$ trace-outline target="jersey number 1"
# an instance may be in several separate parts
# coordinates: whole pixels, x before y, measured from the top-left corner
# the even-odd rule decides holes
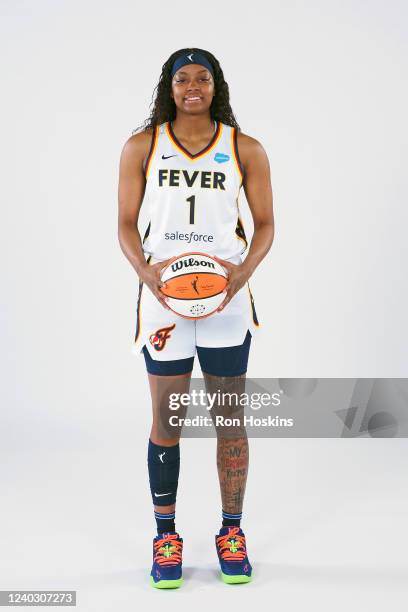
[[[195,195],[193,195],[188,198],[187,197],[187,202],[190,202],[190,211],[189,222],[190,224],[194,224],[195,203]]]

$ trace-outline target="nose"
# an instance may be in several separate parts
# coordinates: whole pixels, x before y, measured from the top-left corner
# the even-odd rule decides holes
[[[187,91],[199,91],[199,88],[195,81],[196,80],[192,80],[188,82],[187,87]]]

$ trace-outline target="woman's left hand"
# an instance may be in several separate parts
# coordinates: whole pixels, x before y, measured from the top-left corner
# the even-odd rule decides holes
[[[249,272],[243,263],[239,264],[234,264],[228,261],[219,258],[213,254],[214,259],[227,270],[228,275],[227,280],[228,281],[224,291],[226,295],[225,299],[217,309],[217,312],[222,311],[232,298],[244,285],[247,281],[250,275]]]

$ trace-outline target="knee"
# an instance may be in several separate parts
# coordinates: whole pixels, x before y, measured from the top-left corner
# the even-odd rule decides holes
[[[162,446],[171,447],[176,445],[179,443],[180,437],[171,437],[173,438],[165,437],[161,437],[152,430],[150,437],[150,439],[154,444]]]

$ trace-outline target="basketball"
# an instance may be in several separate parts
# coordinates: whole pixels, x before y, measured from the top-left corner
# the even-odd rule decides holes
[[[170,309],[181,317],[192,319],[199,319],[212,315],[225,299],[224,289],[227,284],[227,275],[225,269],[210,255],[200,252],[189,252],[179,256],[162,270],[161,279],[167,287],[161,287],[160,291],[170,299],[166,302]]]

